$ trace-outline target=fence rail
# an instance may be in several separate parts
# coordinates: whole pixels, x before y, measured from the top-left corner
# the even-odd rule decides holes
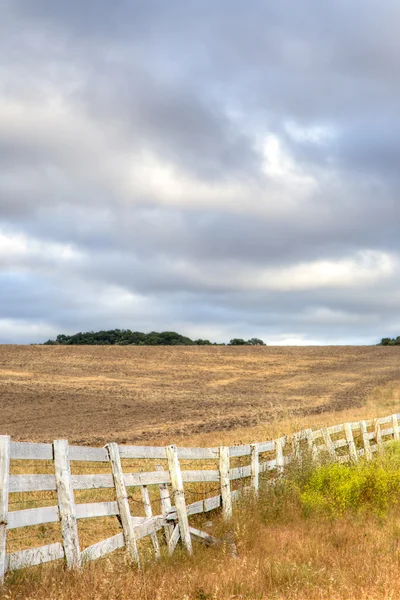
[[[86,561],[95,560],[124,547],[131,561],[138,564],[140,560],[137,542],[143,538],[150,537],[156,559],[160,556],[161,529],[168,551],[172,554],[180,538],[188,553],[192,553],[192,538],[209,543],[216,541],[210,535],[190,526],[188,517],[221,508],[225,519],[229,519],[232,513],[232,503],[239,497],[240,489],[251,489],[257,495],[262,473],[281,476],[292,459],[300,460],[307,450],[316,461],[321,453],[328,453],[332,458],[341,462],[357,461],[361,456],[370,461],[373,453],[389,441],[400,439],[399,414],[394,414],[383,418],[342,424],[313,431],[308,429],[269,441],[238,446],[205,448],[128,446],[111,443],[102,448],[69,445],[67,440],[56,440],[51,444],[18,442],[12,441],[9,436],[0,436],[0,583],[7,571],[63,559],[69,568],[79,567]],[[61,542],[10,552],[7,533],[18,528],[28,528],[49,523],[59,523]],[[101,517],[118,517],[119,533],[80,550],[79,523],[85,519],[95,519]],[[184,484],[218,482],[218,494],[187,504]],[[74,491],[114,489],[114,500],[80,503],[75,501]],[[10,510],[10,506],[22,501],[25,505],[37,502],[37,492],[56,492],[57,503],[51,506]],[[51,461],[52,474],[14,474],[13,470],[23,469],[27,461],[37,467],[44,461]],[[73,474],[70,462],[79,464],[89,471],[95,465],[109,467],[109,473]],[[124,465],[127,460],[137,461],[136,469],[148,468],[149,461],[164,461],[164,466],[154,463],[154,470],[148,471],[125,472]],[[130,497],[139,487],[143,516],[132,515]],[[215,468],[182,469],[182,462],[213,461]],[[157,492],[160,514],[153,515],[149,486],[153,497]],[[250,464],[232,466],[233,462],[247,457]],[[28,536],[28,529],[22,529],[22,537]]]

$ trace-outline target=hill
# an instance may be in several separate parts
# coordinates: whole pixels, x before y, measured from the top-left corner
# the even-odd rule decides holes
[[[354,419],[338,413],[359,412],[365,417],[367,403],[376,387],[385,386],[390,390],[400,383],[399,360],[397,349],[378,346],[370,347],[339,347],[123,346],[59,346],[0,346],[0,385],[2,404],[0,416],[0,431],[21,440],[50,441],[58,437],[66,437],[75,443],[101,444],[112,440],[120,442],[170,443],[185,437],[185,444],[215,445],[223,440],[232,442],[267,438],[278,430],[287,432],[287,427],[301,429],[299,421],[312,425],[312,420],[331,423]],[[377,416],[374,406],[369,415]]]

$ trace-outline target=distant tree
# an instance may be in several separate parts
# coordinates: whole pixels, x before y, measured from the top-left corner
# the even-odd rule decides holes
[[[107,330],[83,332],[79,332],[71,335],[59,334],[55,340],[49,340],[44,343],[47,345],[117,345],[121,346],[132,345],[169,345],[225,345],[224,343],[218,344],[207,339],[200,338],[195,341],[174,331],[157,332],[153,331],[149,333],[137,332],[126,329],[116,329],[112,330]],[[257,338],[252,338],[246,341],[240,338],[233,338],[228,345],[265,345],[261,339]]]
[[[235,346],[240,345],[247,345],[247,342],[244,340],[240,338],[234,338],[230,340],[229,345]]]
[[[250,345],[264,346],[266,345],[264,341],[258,338],[250,338],[247,343]]]
[[[49,345],[59,344],[66,345],[193,345],[196,343],[189,338],[175,332],[151,332],[147,334],[140,332],[133,332],[129,330],[116,329],[112,330],[93,332],[81,332],[71,335],[59,334],[55,340],[49,340],[44,344]],[[202,340],[203,344],[210,343],[208,340]]]
[[[395,337],[397,338],[382,338],[380,344],[377,345],[389,346],[400,345],[400,336]]]

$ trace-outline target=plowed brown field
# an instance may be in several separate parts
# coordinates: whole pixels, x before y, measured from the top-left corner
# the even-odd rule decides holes
[[[266,438],[276,428],[285,430],[289,422],[291,429],[303,423],[322,422],[342,422],[351,415],[376,416],[378,409],[383,414],[390,412],[389,406],[399,405],[400,373],[400,347],[128,347],[104,346],[0,346],[0,432],[21,440],[44,441],[66,436],[73,443],[101,444],[113,440],[123,443],[195,443],[208,445],[231,441]]]

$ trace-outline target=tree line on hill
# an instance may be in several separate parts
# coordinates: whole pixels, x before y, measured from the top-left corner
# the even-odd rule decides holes
[[[382,338],[380,343],[377,345],[389,346],[400,345],[400,336],[395,337],[397,338]]]
[[[206,339],[201,339],[193,340],[186,336],[173,332],[152,332],[147,334],[140,332],[133,332],[128,329],[115,329],[113,330],[93,332],[81,332],[71,335],[59,334],[54,341],[50,339],[43,344],[46,345],[169,345],[226,345],[222,344],[213,343]],[[228,345],[235,346],[243,345],[260,346],[266,345],[260,338],[252,338],[246,341],[240,338],[232,338]]]

